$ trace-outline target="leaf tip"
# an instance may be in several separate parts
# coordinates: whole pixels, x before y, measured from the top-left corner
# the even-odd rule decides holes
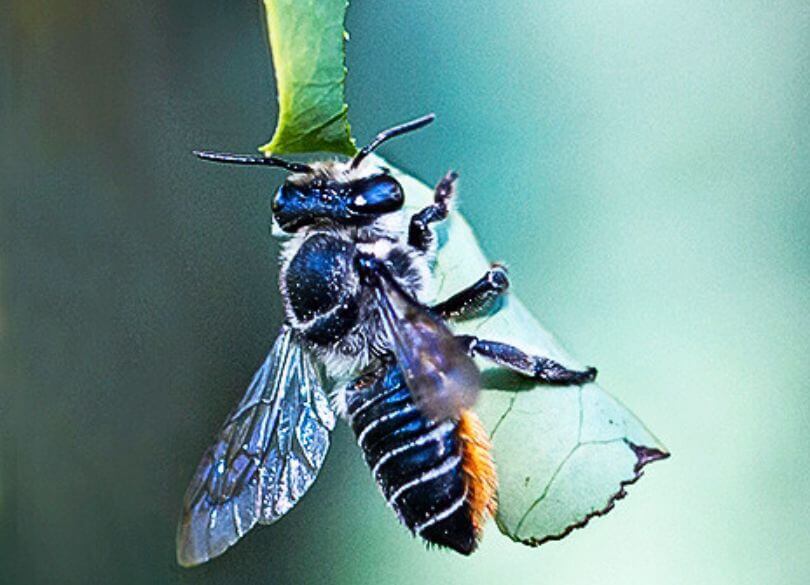
[[[668,451],[662,448],[644,446],[635,444],[625,439],[626,443],[636,456],[637,461],[633,471],[640,477],[643,468],[647,465],[651,463],[669,458],[672,455]]]

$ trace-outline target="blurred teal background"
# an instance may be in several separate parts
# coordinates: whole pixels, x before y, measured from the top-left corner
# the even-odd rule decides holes
[[[222,558],[192,571],[174,565],[174,530],[183,491],[198,458],[266,352],[279,324],[275,246],[268,237],[269,194],[282,175],[271,171],[226,169],[198,163],[189,153],[198,146],[248,152],[270,138],[275,116],[272,76],[258,2],[57,2],[10,0],[0,19],[0,333],[2,344],[0,479],[0,583],[657,583],[807,583],[810,579],[810,342],[810,10],[804,1],[653,2],[625,1],[355,2],[349,9],[348,88],[351,122],[361,142],[390,124],[433,110],[440,118],[433,128],[385,147],[383,155],[432,182],[451,165],[462,171],[462,206],[491,257],[510,262],[516,292],[581,360],[600,366],[600,380],[650,426],[674,454],[670,460],[654,465],[614,511],[560,542],[532,550],[509,542],[492,525],[479,553],[468,559],[425,549],[399,526],[377,491],[349,433],[342,425],[320,480],[296,510],[274,527],[257,529]]]

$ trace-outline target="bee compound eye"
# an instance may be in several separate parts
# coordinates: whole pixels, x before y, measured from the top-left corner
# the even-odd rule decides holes
[[[273,212],[281,211],[291,205],[298,205],[296,201],[304,198],[305,194],[302,190],[295,186],[285,182],[276,192],[272,201],[272,208]]]
[[[391,212],[401,208],[404,198],[401,187],[395,179],[387,175],[381,175],[364,180],[353,187],[353,196],[349,204],[352,211],[375,214]]]

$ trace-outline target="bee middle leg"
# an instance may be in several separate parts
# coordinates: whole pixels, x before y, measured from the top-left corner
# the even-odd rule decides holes
[[[424,252],[429,250],[435,237],[430,229],[429,224],[441,221],[447,218],[449,211],[449,203],[455,193],[455,185],[458,175],[455,171],[449,171],[438,183],[434,192],[434,203],[422,209],[411,217],[408,236],[408,244],[417,249]]]
[[[549,358],[527,354],[518,348],[504,343],[480,339],[474,336],[466,335],[456,336],[471,355],[478,355],[488,359],[499,365],[536,380],[552,385],[581,385],[592,381],[596,378],[597,372],[596,368],[589,367],[584,370],[572,370]]]
[[[510,284],[507,270],[505,266],[495,263],[481,278],[471,285],[448,298],[444,301],[432,306],[431,310],[445,320],[461,320],[473,318],[482,314],[492,308],[493,304],[506,292]]]

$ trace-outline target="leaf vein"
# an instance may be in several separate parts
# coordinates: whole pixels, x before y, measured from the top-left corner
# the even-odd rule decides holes
[[[625,442],[628,440],[624,437],[611,439],[601,440],[593,440],[582,442],[578,441],[577,443],[563,459],[553,473],[540,496],[532,503],[520,519],[515,529],[515,538],[520,538],[520,531],[525,521],[529,515],[547,496],[553,483],[566,464],[580,447],[592,445],[606,445],[618,442]]]
[[[492,432],[490,434],[490,439],[494,439],[495,434],[503,421],[506,417],[512,410],[516,401],[518,395],[515,393],[511,398],[509,404],[507,408],[500,417],[493,428]]]

